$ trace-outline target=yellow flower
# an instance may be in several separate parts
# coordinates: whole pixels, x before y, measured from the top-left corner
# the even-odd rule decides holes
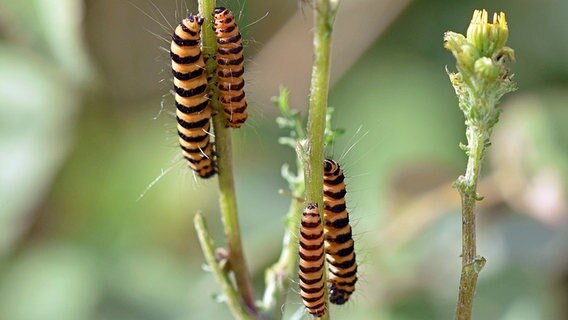
[[[490,56],[498,50],[504,47],[508,38],[508,28],[505,15],[503,12],[497,13],[494,14],[492,23],[488,23],[488,14],[486,10],[475,10],[470,24],[467,31],[467,40],[474,45],[482,56]]]

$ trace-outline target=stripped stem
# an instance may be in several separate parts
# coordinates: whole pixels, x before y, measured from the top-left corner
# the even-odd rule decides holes
[[[226,128],[227,119],[222,106],[218,100],[219,92],[216,86],[216,76],[209,82],[209,88],[211,95],[211,102],[217,114],[213,118],[213,122],[217,160],[220,197],[219,198],[224,232],[230,256],[230,265],[236,281],[237,290],[249,312],[256,315],[258,313],[255,303],[254,293],[242,247],[238,217],[232,160],[232,142],[231,129]],[[211,57],[217,52],[217,41],[213,29],[212,18],[215,6],[215,0],[198,0],[199,12],[205,19],[202,29],[202,52],[207,57]],[[213,75],[216,67],[215,59],[208,59],[206,67],[209,75]]]
[[[485,148],[486,135],[482,134],[476,127],[469,127],[467,131],[468,147],[468,161],[465,176],[461,176],[458,180],[456,184],[461,196],[462,204],[462,266],[456,315],[456,319],[461,320],[467,320],[471,319],[473,304],[478,276],[486,261],[485,258],[477,256],[476,241],[476,222],[475,209],[476,201],[480,199],[476,192],[477,189],[478,179]]]

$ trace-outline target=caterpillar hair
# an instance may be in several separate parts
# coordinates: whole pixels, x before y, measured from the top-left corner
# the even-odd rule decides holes
[[[346,209],[346,205],[345,198],[346,192],[343,172],[338,163],[332,160],[326,159],[324,162],[324,183],[323,187],[324,193],[325,242],[326,260],[328,264],[328,286],[331,303],[341,305],[348,301],[350,295],[354,292],[357,279],[357,267],[354,249],[354,241],[352,237],[352,231],[349,221],[349,215]]]
[[[308,312],[314,316],[320,317],[325,314],[327,306],[325,300],[325,284],[323,280],[324,264],[324,239],[323,230],[317,204],[309,204],[304,210],[301,221],[299,248],[299,253],[300,257],[299,264],[299,279],[301,296],[304,304]]]
[[[188,164],[201,178],[208,178],[216,174],[213,145],[210,141],[210,121],[212,114],[209,100],[206,93],[207,85],[207,76],[205,72],[205,65],[200,46],[200,33],[204,18],[189,14],[187,18],[181,21],[173,33],[170,52],[174,81],[177,129],[182,153]]]
[[[217,85],[220,93],[219,100],[223,107],[228,120],[227,127],[238,128],[246,121],[248,116],[244,88],[245,82],[243,77],[244,71],[244,67],[243,47],[241,41],[241,35],[232,12],[223,7],[217,7],[214,12],[214,29],[217,39],[218,47],[216,56],[218,81]]]

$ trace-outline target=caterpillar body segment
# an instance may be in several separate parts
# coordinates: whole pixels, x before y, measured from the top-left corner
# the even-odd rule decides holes
[[[326,259],[328,266],[328,285],[330,300],[331,303],[341,305],[348,301],[350,296],[354,292],[357,279],[357,266],[351,227],[349,223],[349,214],[346,208],[345,196],[346,192],[343,172],[338,163],[332,160],[325,159],[324,164],[324,183],[323,187],[324,193],[325,240]]]
[[[299,277],[300,291],[303,302],[308,312],[314,316],[319,317],[323,316],[326,312],[327,306],[325,299],[325,284],[323,279],[324,269],[324,239],[323,228],[317,206],[317,204],[310,204],[304,210],[301,221],[299,253],[300,257],[299,262]]]
[[[244,63],[243,48],[241,40],[241,35],[232,12],[223,7],[217,7],[214,12],[214,29],[217,39],[218,47],[216,57],[217,67],[216,71],[218,78],[219,100],[223,107],[228,120],[227,127],[237,128],[241,127],[248,117],[247,106],[244,89],[245,83],[243,76],[244,72]]]
[[[210,121],[212,114],[209,100],[207,96],[207,76],[205,70],[205,65],[200,46],[200,34],[203,18],[191,14],[180,22],[173,33],[170,52],[174,82],[177,128],[180,144],[184,158],[188,161],[188,166],[194,170],[201,178],[208,178],[214,175],[216,171],[213,146],[210,141]]]

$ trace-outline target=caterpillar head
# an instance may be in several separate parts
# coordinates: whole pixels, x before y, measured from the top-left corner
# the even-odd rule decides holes
[[[227,10],[225,7],[219,6],[220,7],[216,7],[214,11],[214,14],[220,14]]]
[[[334,304],[339,305],[345,304],[348,300],[350,296],[350,293],[342,289],[338,286],[336,284],[334,281],[330,281],[329,284],[329,296],[330,302]]]
[[[202,25],[204,21],[204,18],[200,16],[189,13],[187,17],[187,21],[188,19],[190,23],[198,22],[197,23],[198,25]]]
[[[334,160],[326,159],[324,161],[324,172],[332,172],[336,170],[338,166],[338,165]]]

